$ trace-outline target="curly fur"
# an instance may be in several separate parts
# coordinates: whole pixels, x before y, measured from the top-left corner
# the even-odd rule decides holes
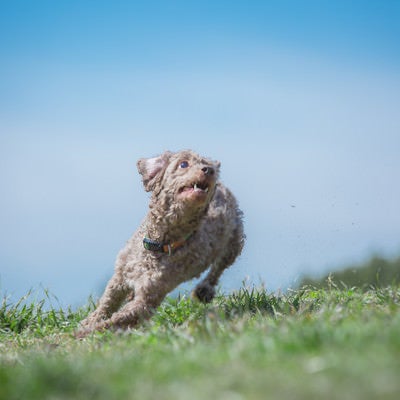
[[[145,190],[151,192],[149,211],[144,221],[117,256],[114,274],[108,284],[96,310],[81,323],[77,336],[82,337],[95,330],[132,328],[148,318],[169,292],[183,282],[199,276],[204,271],[211,266],[207,275],[194,289],[193,296],[204,302],[210,302],[215,294],[215,288],[223,271],[233,263],[243,248],[244,240],[242,214],[232,193],[218,180],[220,164],[188,150],[175,153],[166,152],[156,158],[140,159],[137,164],[139,172],[142,176]],[[171,254],[157,253],[145,249],[143,245],[143,237],[162,243],[172,243],[191,235],[184,245]]]

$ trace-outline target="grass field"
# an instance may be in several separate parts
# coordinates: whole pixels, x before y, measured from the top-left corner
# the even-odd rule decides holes
[[[17,304],[11,304],[5,299],[0,308],[0,398],[9,400],[18,399],[194,399],[400,399],[400,289],[395,287],[362,291],[355,289],[339,289],[332,287],[324,290],[301,289],[284,294],[270,294],[261,289],[244,288],[228,296],[219,296],[211,305],[202,305],[185,298],[166,300],[148,324],[128,334],[99,333],[80,341],[75,339],[72,334],[78,323],[92,306],[75,311],[52,308],[46,311],[42,302],[23,299]]]

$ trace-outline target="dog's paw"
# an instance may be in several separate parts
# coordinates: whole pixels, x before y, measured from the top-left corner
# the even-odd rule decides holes
[[[80,339],[82,339],[97,332],[102,332],[110,328],[112,326],[111,325],[110,321],[102,321],[100,322],[88,324],[82,325],[82,323],[74,333],[75,338]]]
[[[208,303],[212,301],[216,294],[215,289],[213,286],[206,282],[202,282],[204,283],[201,283],[196,287],[192,293],[192,297],[196,298],[200,301],[204,303]]]
[[[77,339],[83,339],[88,336],[93,332],[92,330],[83,328],[78,328],[73,334],[73,336]]]
[[[92,321],[88,318],[85,319],[81,321],[80,321],[79,325],[79,329],[84,329],[90,327],[91,324],[92,326]]]

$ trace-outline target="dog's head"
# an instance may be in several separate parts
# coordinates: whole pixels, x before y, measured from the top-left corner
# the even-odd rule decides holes
[[[169,205],[174,204],[183,207],[201,207],[208,204],[213,195],[219,172],[220,163],[200,156],[189,150],[185,150],[177,153],[166,152],[157,157],[145,159],[140,159],[137,163],[138,171],[142,176],[145,190],[153,192],[153,197],[162,197]]]

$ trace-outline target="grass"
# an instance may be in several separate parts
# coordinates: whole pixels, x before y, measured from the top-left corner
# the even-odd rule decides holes
[[[12,305],[5,298],[0,308],[0,399],[194,399],[314,399],[398,399],[400,394],[400,289],[396,287],[373,289],[366,292],[356,289],[340,289],[332,287],[328,290],[307,288],[282,294],[271,294],[260,288],[243,288],[228,296],[218,296],[210,306],[196,303],[185,297],[166,300],[148,324],[128,334],[99,333],[80,341],[75,339],[72,334],[78,323],[93,307],[92,301],[86,308],[75,311],[56,308],[44,309],[44,301],[31,301],[29,296]]]

